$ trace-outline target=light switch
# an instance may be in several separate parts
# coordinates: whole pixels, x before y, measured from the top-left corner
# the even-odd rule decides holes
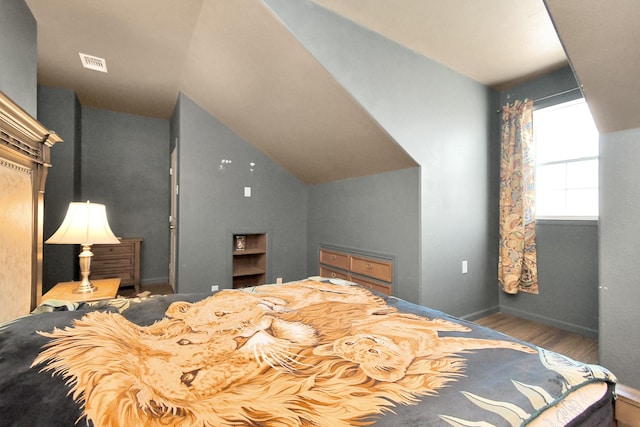
[[[463,260],[462,263],[462,274],[467,274],[468,272],[468,267],[467,260]]]
[[[251,187],[244,187],[244,197],[251,197]]]

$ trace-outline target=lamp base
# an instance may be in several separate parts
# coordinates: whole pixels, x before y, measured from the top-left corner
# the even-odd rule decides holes
[[[91,260],[93,255],[91,251],[91,244],[82,244],[82,251],[79,255],[80,274],[82,279],[79,286],[73,290],[73,293],[80,293],[82,294],[94,292],[98,289],[89,281]]]
[[[84,280],[82,283],[81,281],[78,287],[74,288],[72,292],[75,294],[83,294],[97,292],[98,288],[88,281],[85,284]]]

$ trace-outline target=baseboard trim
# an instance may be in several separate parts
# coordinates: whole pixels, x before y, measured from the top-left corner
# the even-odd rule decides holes
[[[520,310],[507,307],[501,306],[499,310],[500,312],[532,321],[548,325],[594,339],[598,340],[598,331],[593,329],[588,328],[559,320]]]
[[[495,306],[482,310],[478,311],[462,316],[460,316],[460,318],[468,321],[474,321],[483,317],[490,316],[488,315],[494,314],[500,311],[500,309],[499,305],[495,305]]]

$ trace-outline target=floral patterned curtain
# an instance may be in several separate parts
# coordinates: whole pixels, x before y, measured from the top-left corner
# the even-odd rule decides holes
[[[504,292],[514,294],[520,291],[538,294],[536,239],[535,234],[535,186],[534,182],[535,160],[535,153],[533,145],[533,124],[532,120],[533,100],[516,101],[512,104],[508,104],[503,107],[502,121],[500,203],[500,232],[498,278],[499,285]]]

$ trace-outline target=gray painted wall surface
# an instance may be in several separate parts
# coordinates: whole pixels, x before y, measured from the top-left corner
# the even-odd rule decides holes
[[[500,105],[503,106],[508,102],[513,103],[514,100],[518,99],[522,100],[526,98],[534,99],[534,108],[542,108],[580,98],[582,95],[575,77],[570,67],[566,66],[538,78],[508,89],[500,93]]]
[[[539,221],[536,228],[537,233],[538,267],[540,286],[540,293],[536,295],[521,293],[512,296],[499,291],[500,307],[501,311],[548,324],[592,337],[598,337],[598,226],[591,221],[584,222],[566,221]],[[520,99],[527,98],[537,100],[534,104],[534,108],[540,108],[576,99],[582,96],[570,67],[565,67],[547,75],[510,89],[501,93],[501,105]],[[500,181],[496,181],[496,191],[498,191]],[[497,118],[500,123],[500,113]]]
[[[496,145],[487,146],[486,140],[497,141],[495,128],[481,123],[480,117],[494,110],[491,92],[444,68],[307,2],[299,6],[284,0],[268,0],[307,47],[421,165],[420,198],[422,270],[412,271],[411,262],[407,262],[407,283],[416,278],[419,286],[402,285],[403,296],[462,316],[494,306],[495,266],[496,207]],[[137,136],[149,134],[148,119],[117,118],[118,113],[94,111],[87,125],[93,135],[82,140],[91,148],[84,164],[98,166],[83,173],[83,198],[97,196],[108,204],[113,229],[119,234],[145,234],[139,220],[157,202],[153,229],[143,244],[143,278],[148,281],[165,278],[168,249],[166,226],[168,207],[168,153],[183,119],[172,121],[172,134],[154,125],[153,141],[144,138],[143,146],[159,154],[150,158],[126,143]],[[600,321],[601,359],[628,384],[640,388],[633,357],[637,341],[637,287],[633,285],[633,228],[636,223],[623,215],[629,207],[635,212],[634,185],[624,179],[635,172],[636,148],[628,141],[639,138],[637,130],[602,136],[605,159],[601,159],[601,270]],[[539,253],[543,292],[537,297],[522,295],[512,298],[500,293],[500,305],[521,315],[551,319],[562,326],[576,327],[588,333],[593,330],[594,308],[593,286],[588,279],[598,275],[584,265],[594,265],[593,226],[539,224]],[[257,202],[238,199],[237,192],[229,198],[224,186],[234,187],[238,178],[221,178],[212,173],[223,151],[244,159],[253,148],[227,149],[237,137],[208,116],[197,121],[193,115],[184,120],[195,127],[188,130],[186,156],[199,161],[200,167],[192,168],[184,158],[185,177],[193,176],[192,199],[203,198],[209,184],[230,203],[215,206],[213,220],[208,212],[215,202],[182,203],[188,217],[210,224],[222,218],[223,229],[249,223],[269,229],[267,222],[247,221]],[[0,51],[12,60],[0,63],[0,89],[36,117],[36,24],[24,1],[0,0],[0,31],[13,36],[0,38]],[[80,111],[71,93],[41,90],[41,121],[59,132],[66,142],[53,150],[54,169],[50,173],[45,201],[47,231],[63,216],[68,197],[74,197],[75,187],[65,167],[77,169]],[[282,217],[292,225],[288,232],[274,233],[286,249],[272,252],[270,282],[281,275],[287,280],[307,275],[305,219],[297,210],[306,205],[303,187],[281,170],[275,182],[284,183],[282,194],[266,191],[290,208]],[[229,284],[230,255],[226,249],[203,250],[205,263],[225,272],[212,274],[206,267],[185,263],[186,282],[182,291],[207,291],[210,280]],[[529,96],[536,99],[574,87],[576,81],[568,68],[501,93],[501,99]],[[354,183],[338,183],[310,190],[310,206],[315,206],[321,198],[346,193]],[[111,173],[97,165],[102,155],[109,165],[119,151],[133,154],[117,160],[126,166],[115,168],[118,191],[105,188]],[[326,238],[316,230],[324,219],[309,213],[309,262],[316,260],[316,243]],[[183,245],[185,255],[208,247],[206,239],[193,230]],[[562,252],[585,264],[577,271],[565,270],[568,264],[551,266]],[[49,285],[67,278],[64,270],[49,270]],[[378,177],[365,177],[354,186],[378,186]],[[470,275],[459,276],[459,261],[469,259]],[[560,295],[573,296],[564,306],[552,310]],[[144,182],[161,169],[155,186]],[[213,179],[203,186],[198,169]],[[564,95],[562,101],[577,97],[578,90]],[[124,212],[115,212],[121,197],[124,201]],[[271,205],[268,216],[283,214]],[[536,105],[560,101],[560,97],[542,101]],[[211,134],[222,140],[210,144]],[[329,240],[336,229],[325,230]],[[462,172],[459,165],[475,165]],[[377,247],[379,241],[361,243]],[[221,258],[211,263],[213,252]],[[553,291],[543,288],[553,282]],[[566,277],[582,277],[576,282]],[[630,248],[621,254],[620,246]],[[201,153],[213,154],[212,160]],[[222,239],[228,239],[228,229]]]
[[[169,121],[165,120],[103,110],[83,106],[82,111],[82,154],[81,199],[106,204],[110,226],[117,236],[143,238],[141,253],[141,277],[143,283],[168,282],[169,234],[168,224],[169,208]]]
[[[599,362],[611,370],[623,384],[640,389],[640,354],[639,350],[640,336],[640,285],[638,271],[640,223],[638,217],[640,210],[640,186],[637,179],[640,160],[640,129],[632,129],[624,131],[601,135],[600,140],[600,316]]]
[[[80,187],[80,131],[79,127],[81,110],[74,91],[39,86],[38,91],[38,111],[39,121],[62,137],[65,142],[55,145],[51,151],[51,162],[53,166],[49,169],[44,198],[44,240],[48,239],[57,229],[63,220],[70,202],[79,201]],[[59,282],[78,279],[78,262],[76,248],[72,245],[55,245],[45,244],[43,251],[43,293]]]
[[[0,64],[0,90],[33,117],[37,117],[37,29],[36,22],[24,0],[0,0]]]
[[[535,295],[522,293],[513,296],[500,291],[501,311],[523,318],[552,325],[593,338],[598,339],[598,221],[539,221],[536,226],[538,258],[539,294]]]
[[[266,0],[267,4],[297,38],[328,71],[421,166],[419,215],[421,223],[421,271],[412,275],[420,278],[414,289],[404,289],[402,294],[411,296],[411,300],[458,315],[468,315],[497,309],[496,277],[497,247],[497,226],[491,217],[496,211],[497,195],[493,190],[491,144],[495,131],[490,114],[497,106],[497,93],[437,63],[425,58],[308,1]],[[463,259],[469,262],[469,274],[460,273]],[[404,227],[403,223],[393,227]]]
[[[417,301],[419,297],[418,290],[420,262],[419,246],[420,242],[419,204],[420,196],[420,172],[418,167],[404,170],[309,186],[308,219],[308,255],[309,275],[319,274],[318,261],[320,243],[328,243],[345,247],[387,254],[395,256],[395,284],[394,295],[410,301]]]
[[[222,289],[232,287],[232,233],[268,233],[267,282],[272,283],[278,276],[287,281],[304,278],[307,274],[306,256],[307,192],[305,185],[265,156],[182,94],[179,98],[179,165],[178,169],[179,185],[178,247],[179,255],[177,288],[179,292],[208,292],[214,283]],[[244,187],[252,187],[252,197],[244,198]],[[232,160],[231,164],[223,164],[224,169],[220,169],[222,160]],[[250,171],[250,161],[255,163],[254,172]]]

